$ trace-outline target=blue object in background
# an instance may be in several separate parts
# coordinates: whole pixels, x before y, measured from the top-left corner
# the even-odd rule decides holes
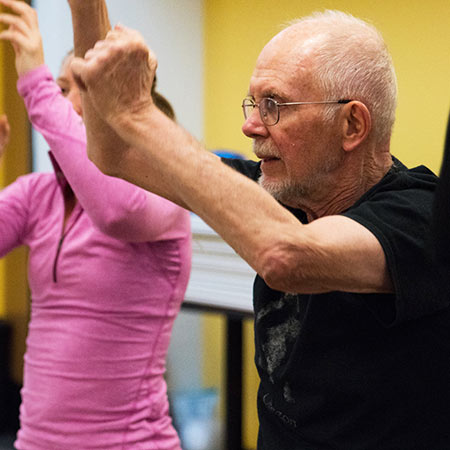
[[[220,439],[218,435],[218,420],[216,408],[218,401],[218,393],[216,389],[210,388],[206,389],[191,390],[174,392],[171,395],[171,405],[177,430],[179,434],[183,450],[213,450],[218,444]]]
[[[220,157],[235,159],[239,159],[243,160],[247,158],[243,155],[237,152],[231,150],[223,149],[217,149],[212,152]]]

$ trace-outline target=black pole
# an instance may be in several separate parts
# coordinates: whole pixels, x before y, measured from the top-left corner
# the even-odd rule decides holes
[[[227,359],[226,370],[226,415],[225,450],[242,450],[242,340],[242,330],[243,326],[241,318],[234,316],[227,316],[226,325],[226,355]]]

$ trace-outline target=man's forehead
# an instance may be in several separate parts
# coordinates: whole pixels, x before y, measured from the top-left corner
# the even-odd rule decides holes
[[[272,38],[262,50],[257,60],[250,83],[250,91],[257,91],[259,96],[267,96],[271,94],[290,97],[293,91],[300,91],[294,93],[300,93],[306,89],[311,89],[313,82],[312,68],[314,55],[318,45],[324,38],[326,32],[302,27],[298,23],[287,28]]]
[[[249,94],[260,97],[282,97],[287,94],[288,96],[290,83],[286,78],[285,73],[279,70],[268,70],[255,68],[255,70],[250,80],[249,89]]]
[[[259,57],[250,81],[250,94],[254,95],[254,93],[261,97],[270,96],[284,98],[288,98],[303,90],[311,84],[311,73],[308,61],[299,57],[295,58],[290,58],[278,57],[275,54],[270,57]]]
[[[258,59],[262,58],[271,59],[277,59],[280,61],[300,61],[312,58],[320,45],[329,38],[327,30],[322,27],[313,27],[299,23],[290,26],[283,30],[272,38],[264,47],[261,52]]]

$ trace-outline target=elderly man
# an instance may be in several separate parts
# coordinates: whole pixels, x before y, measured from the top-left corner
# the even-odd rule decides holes
[[[258,162],[226,161],[234,170],[206,151],[191,136],[156,110],[149,94],[157,62],[138,33],[118,26],[71,66],[91,111],[88,121],[90,158],[106,173],[126,179],[190,209],[212,226],[258,272],[254,288],[256,363],[261,379],[258,397],[260,426],[258,449],[417,449],[450,449],[450,325],[448,283],[440,277],[427,246],[427,232],[436,177],[423,166],[410,170],[390,155],[390,138],[396,102],[396,80],[389,54],[379,33],[371,26],[344,13],[328,11],[296,21],[272,39],[260,53],[243,106],[245,120],[242,131],[253,140]],[[106,33],[107,16],[103,3],[69,0],[74,18],[76,48],[88,48],[83,29]]]

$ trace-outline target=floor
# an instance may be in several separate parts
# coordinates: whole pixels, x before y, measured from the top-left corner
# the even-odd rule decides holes
[[[13,443],[15,439],[15,434],[0,434],[0,450],[14,450]]]

